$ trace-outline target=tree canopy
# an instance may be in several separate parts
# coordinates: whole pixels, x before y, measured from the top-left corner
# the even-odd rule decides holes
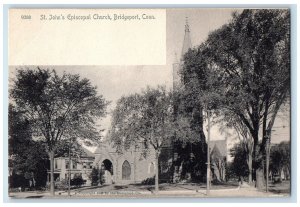
[[[60,141],[68,139],[86,139],[99,140],[100,136],[99,131],[96,126],[96,119],[103,117],[106,111],[106,107],[108,103],[102,96],[97,94],[96,87],[92,86],[89,80],[84,78],[82,80],[79,75],[67,74],[58,75],[55,70],[44,69],[38,68],[36,69],[25,68],[17,70],[16,76],[11,89],[10,94],[12,98],[12,102],[18,111],[21,111],[29,122],[33,135],[45,141],[47,150],[50,158],[51,180],[51,193],[54,194],[54,182],[53,171],[54,153]]]
[[[274,145],[271,147],[270,162],[270,167],[274,175],[275,174],[281,175],[281,171],[286,171],[290,174],[288,174],[290,177],[291,169],[290,164],[291,160],[290,143],[291,142],[281,142],[281,143]]]
[[[248,132],[253,140],[254,151],[253,149],[254,162],[257,164],[257,156],[259,153],[259,139],[262,138],[261,153],[265,152],[265,144],[268,138],[271,138],[271,131],[277,114],[279,110],[288,99],[290,92],[290,15],[288,10],[266,9],[260,10],[250,9],[246,9],[239,13],[234,13],[231,21],[211,33],[203,44],[187,53],[184,60],[184,65],[182,75],[184,81],[188,87],[184,88],[191,94],[197,92],[195,100],[198,105],[207,105],[223,116],[225,122],[231,122],[231,126],[235,122],[241,122],[240,126]]]
[[[117,106],[113,113],[112,128],[110,132],[111,140],[118,149],[122,150],[126,150],[133,146],[133,147],[140,146],[141,142],[145,153],[150,148],[155,149],[156,167],[156,176],[155,180],[156,191],[158,191],[158,157],[164,144],[170,144],[171,139],[174,135],[172,95],[166,91],[165,87],[160,86],[156,88],[147,88],[139,94],[133,94],[122,98],[118,101]]]
[[[148,88],[139,94],[133,94],[122,98],[118,101],[117,106],[113,113],[112,127],[110,134],[113,143],[117,146],[125,147],[125,149],[129,149],[132,145],[134,143],[140,142],[152,147],[156,150],[159,150],[163,143],[163,141],[169,137],[173,136],[173,120],[171,96],[168,93],[164,87],[159,87],[155,89]]]
[[[37,70],[27,69],[22,69],[17,71],[16,79],[11,91],[11,95],[19,111],[23,111],[25,116],[27,117],[36,135],[42,135],[46,139],[49,150],[53,149],[57,141],[66,136],[83,138],[93,138],[97,133],[98,129],[95,128],[95,118],[104,116],[107,103],[102,96],[98,96],[95,87],[93,87],[88,79],[80,79],[80,75],[74,75],[65,73],[61,76],[58,75],[55,70],[44,69],[38,68]]]
[[[29,121],[25,118],[21,112],[16,111],[12,105],[9,105],[9,125],[8,123],[9,131],[9,161],[10,177],[9,181],[10,187],[39,187],[44,186],[46,181],[47,173],[48,156],[44,149],[45,149],[44,143],[38,140],[34,140],[32,137]]]

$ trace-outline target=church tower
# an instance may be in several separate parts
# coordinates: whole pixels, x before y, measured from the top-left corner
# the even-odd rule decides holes
[[[185,54],[192,46],[190,35],[190,30],[187,17],[186,16],[185,32],[183,44],[181,55],[181,57],[180,61],[182,62]]]
[[[190,30],[187,17],[186,16],[185,31],[182,48],[181,53],[179,59],[178,58],[176,53],[175,52],[175,57],[173,65],[173,90],[180,89],[183,85],[179,74],[182,69],[184,62],[184,56],[192,46],[190,34]],[[173,140],[173,162],[174,166],[172,179],[175,183],[179,181],[180,179],[181,172],[180,167],[180,161],[179,163],[177,159],[178,157],[178,149],[182,147],[181,144],[176,141]],[[174,105],[174,116],[177,116],[177,111],[179,106],[178,103]]]
[[[179,73],[181,69],[183,64],[184,58],[185,53],[188,52],[188,51],[192,46],[190,34],[190,30],[188,22],[188,18],[186,16],[185,32],[184,37],[183,44],[180,57],[178,61],[177,56],[177,54],[175,54],[175,59],[173,65],[173,89],[179,88],[181,86],[181,82]]]

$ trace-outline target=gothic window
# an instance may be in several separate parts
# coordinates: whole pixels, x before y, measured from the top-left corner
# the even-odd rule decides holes
[[[125,180],[130,180],[131,171],[131,167],[128,161],[126,160],[125,160],[122,166],[122,179]]]

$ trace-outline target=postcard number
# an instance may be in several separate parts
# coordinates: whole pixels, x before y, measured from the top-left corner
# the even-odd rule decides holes
[[[27,20],[31,19],[31,15],[21,15],[21,19],[29,19]]]

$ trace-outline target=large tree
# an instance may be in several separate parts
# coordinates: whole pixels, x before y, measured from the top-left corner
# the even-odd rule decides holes
[[[222,87],[217,87],[216,93],[223,98],[218,98],[218,104],[221,111],[229,111],[228,115],[233,116],[235,120],[240,120],[247,129],[253,140],[253,165],[257,172],[261,172],[260,167],[262,162],[257,162],[265,151],[266,142],[270,140],[271,131],[278,111],[289,97],[290,83],[290,18],[288,10],[265,9],[261,10],[252,10],[246,9],[239,14],[235,13],[231,21],[210,34],[204,45],[205,49],[198,48],[199,54],[194,57],[200,60],[205,54],[210,62],[204,61],[201,68],[208,68],[216,72],[217,76],[210,80],[215,80],[216,83],[221,83]],[[206,79],[205,75],[199,75],[199,82]],[[259,138],[262,137],[262,143],[259,148]],[[198,69],[199,73],[203,70]]]
[[[119,100],[113,114],[112,128],[110,134],[112,142],[120,149],[125,148],[125,150],[135,146],[139,143],[143,143],[148,149],[152,148],[155,152],[155,167],[156,171],[155,176],[155,189],[157,193],[159,189],[158,182],[159,184],[159,156],[163,146],[173,135],[173,113],[172,96],[168,93],[164,87],[160,87],[153,89],[149,87],[140,94],[135,94],[123,97]]]
[[[213,64],[211,52],[207,46],[206,41],[198,47],[190,50],[184,55],[184,64],[180,73],[183,84],[183,88],[181,91],[181,114],[177,117],[188,117],[189,129],[194,133],[190,133],[187,140],[190,142],[194,142],[193,134],[197,134],[197,139],[201,144],[202,147],[198,149],[203,155],[201,159],[207,161],[207,173],[206,171],[208,186],[210,181],[209,182],[210,175],[209,175],[211,168],[209,159],[210,159],[208,148],[209,143],[208,138],[205,140],[204,129],[205,118],[208,124],[215,118],[219,111],[224,98],[222,91],[223,89],[218,72],[213,69],[214,65]],[[207,126],[207,130],[209,131],[210,126]],[[206,168],[203,168],[199,171],[202,171]],[[206,152],[206,155],[203,153]]]
[[[51,175],[50,180],[50,189],[51,195],[54,195],[54,156],[59,142],[63,140],[76,138],[81,139],[99,139],[99,131],[95,126],[96,118],[104,117],[107,103],[101,95],[97,95],[96,87],[92,86],[88,79],[81,79],[79,75],[68,74],[58,75],[55,70],[43,69],[39,68],[35,69],[26,68],[17,70],[16,76],[11,89],[10,94],[12,98],[12,103],[15,104],[16,108],[24,114],[29,121],[34,135],[45,141],[50,160],[50,169]]]
[[[235,114],[243,123],[248,129],[253,139],[254,147],[254,159],[258,159],[259,149],[259,132],[261,131],[262,142],[261,149],[261,153],[265,152],[265,145],[270,135],[277,114],[282,104],[286,101],[289,94],[290,86],[290,41],[289,37],[290,23],[289,14],[288,10],[276,10],[245,10],[240,14],[235,14],[231,22],[211,34],[207,40],[208,46],[213,53],[213,61],[220,74],[222,74],[222,81],[224,84],[224,93],[226,97],[224,104],[225,108]],[[256,162],[256,169],[259,169],[259,163]]]

